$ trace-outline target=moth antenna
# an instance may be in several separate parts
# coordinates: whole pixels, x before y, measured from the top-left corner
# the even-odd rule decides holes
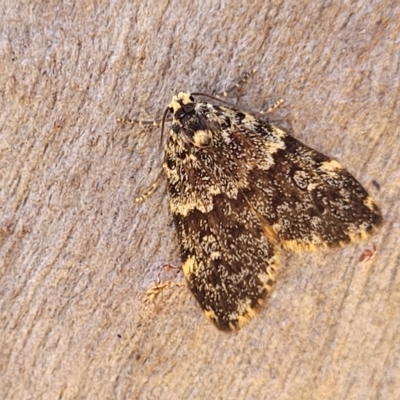
[[[161,124],[161,130],[160,145],[162,148],[163,138],[165,122],[167,115],[171,108],[167,107],[164,112]]]
[[[221,99],[221,98],[207,94],[199,92],[195,93],[191,93],[191,95],[196,96],[203,96],[210,99],[215,100],[231,107],[238,107],[234,105],[234,104],[227,101]]]

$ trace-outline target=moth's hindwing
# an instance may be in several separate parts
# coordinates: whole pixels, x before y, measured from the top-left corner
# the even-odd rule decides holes
[[[376,205],[359,183],[337,162],[307,147],[283,131],[246,113],[229,108],[205,103],[196,103],[190,94],[178,93],[170,104],[173,120],[165,151],[164,169],[167,176],[171,210],[174,216],[180,243],[184,274],[193,293],[208,317],[214,321],[218,328],[227,330],[240,327],[250,318],[267,294],[275,278],[280,247],[295,250],[312,250],[322,247],[336,246],[367,237],[374,227],[380,224],[382,217]]]

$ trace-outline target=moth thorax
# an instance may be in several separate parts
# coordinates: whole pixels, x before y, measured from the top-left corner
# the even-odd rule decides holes
[[[212,141],[212,133],[211,131],[207,129],[208,130],[198,130],[194,132],[192,140],[193,140],[193,144],[197,147],[207,147],[211,145]]]

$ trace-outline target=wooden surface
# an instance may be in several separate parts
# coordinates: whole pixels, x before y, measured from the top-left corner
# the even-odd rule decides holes
[[[400,399],[400,276],[399,272],[400,126],[399,78],[400,74],[400,6],[391,1],[349,2],[259,2],[170,1],[25,2],[0,3],[0,397],[6,399]],[[285,105],[276,112],[292,126],[295,137],[341,162],[365,187],[381,207],[386,223],[370,241],[338,250],[309,254],[284,254],[281,271],[270,299],[255,320],[238,333],[220,333],[204,316],[185,285],[168,288],[152,301],[144,302],[146,289],[175,275],[162,266],[166,264],[179,265],[178,246],[164,184],[143,205],[134,204],[134,198],[148,188],[157,175],[162,161],[159,129],[119,126],[117,117],[146,118],[160,117],[175,90],[215,93],[225,89],[245,71],[257,68],[255,76],[243,87],[239,103],[256,111],[273,99],[285,97]],[[371,261],[358,262],[360,253],[375,245],[378,252]]]

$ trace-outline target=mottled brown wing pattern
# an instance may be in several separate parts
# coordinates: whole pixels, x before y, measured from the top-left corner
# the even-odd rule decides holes
[[[305,250],[344,244],[353,240],[365,238],[381,221],[381,214],[373,201],[359,183],[335,161],[307,147],[283,131],[246,113],[229,108],[203,103],[196,103],[190,94],[180,93],[173,97],[170,108],[174,118],[166,146],[164,168],[167,177],[171,208],[178,232],[184,273],[190,288],[206,314],[221,329],[227,330],[240,327],[251,317],[270,289],[278,266],[279,247],[298,250]]]
[[[349,242],[365,239],[382,221],[381,213],[370,196],[354,177],[337,162],[310,148],[276,127],[256,120],[250,125],[233,118],[230,128],[225,129],[232,141],[247,150],[241,152],[247,162],[243,163],[238,157],[235,163],[232,159],[231,143],[221,140],[215,140],[213,150],[220,167],[224,166],[224,175],[234,176],[236,186],[240,187],[249,204],[274,234],[282,247],[293,250],[315,250],[321,247],[330,247],[348,244]],[[241,173],[236,172],[243,166]],[[219,135],[215,130],[214,136]]]
[[[252,317],[254,313],[268,293],[275,278],[277,265],[277,250],[271,242],[267,239],[257,218],[250,210],[243,195],[239,194],[234,201],[223,195],[215,195],[213,205],[213,209],[205,214],[195,209],[188,216],[176,215],[175,219],[181,246],[181,252],[183,263],[182,268],[191,290],[207,315],[222,331],[240,327]]]
[[[278,151],[275,155],[275,164],[267,171],[255,172],[251,187],[244,192],[252,205],[266,220],[277,236],[282,247],[292,250],[316,250],[320,247],[329,247],[346,245],[351,242],[366,239],[381,222],[382,218],[379,210],[372,199],[361,185],[356,181],[354,177],[337,162],[307,147],[289,135],[285,138],[285,149]],[[265,186],[266,180],[270,184]]]

